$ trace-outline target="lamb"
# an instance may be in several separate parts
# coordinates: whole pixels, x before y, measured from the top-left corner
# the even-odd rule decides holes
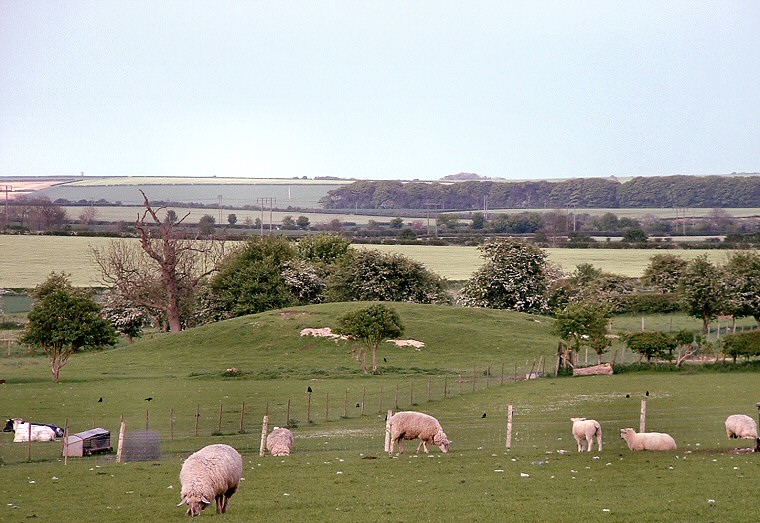
[[[669,435],[665,433],[651,432],[646,432],[638,433],[631,428],[623,428],[621,431],[621,438],[625,440],[630,450],[636,451],[643,450],[650,450],[661,451],[676,450],[677,446],[675,440]]]
[[[578,445],[578,451],[583,452],[583,444],[587,443],[587,450],[589,453],[592,449],[594,436],[597,438],[598,450],[600,453],[602,450],[602,431],[600,423],[596,420],[580,417],[576,418],[570,418],[573,423],[572,428],[572,433]]]
[[[411,411],[403,411],[397,413],[389,418],[387,425],[390,435],[390,444],[389,455],[393,456],[395,443],[399,442],[400,453],[404,453],[403,440],[421,439],[416,452],[422,447],[428,455],[427,443],[437,445],[443,453],[448,453],[450,443],[438,420],[432,416],[423,413]]]
[[[224,444],[213,444],[205,447],[189,456],[183,464],[179,475],[182,486],[181,495],[181,501],[177,506],[188,504],[187,514],[194,517],[200,515],[203,509],[211,503],[210,499],[215,499],[217,513],[224,514],[227,510],[229,499],[236,491],[242,476],[243,464],[241,455],[231,446]]]
[[[273,431],[267,436],[266,445],[267,450],[274,456],[289,456],[292,450],[293,444],[293,433],[286,428],[274,427]]]
[[[749,416],[741,414],[735,414],[727,417],[725,424],[726,432],[728,438],[757,439],[757,426],[753,418]]]

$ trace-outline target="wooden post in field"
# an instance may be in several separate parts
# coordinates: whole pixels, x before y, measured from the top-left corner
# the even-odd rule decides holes
[[[546,359],[544,355],[542,355],[541,358],[541,369],[542,367],[541,374],[543,376],[545,376],[546,372],[545,369],[546,363]]]
[[[531,367],[530,373],[528,374],[528,378],[531,379],[533,378],[534,371],[535,371],[536,364],[536,360],[535,357]]]
[[[198,403],[197,406],[195,416],[195,437],[199,436],[198,435],[198,429],[200,414],[200,406]]]
[[[518,374],[518,364],[519,363],[515,362],[514,377],[514,381],[517,382],[518,380],[517,376]]]
[[[379,411],[381,412],[383,409],[383,388],[381,385],[379,395]]]
[[[444,376],[444,398],[447,398],[448,393],[448,389],[447,384],[448,376],[446,373]]]
[[[395,391],[394,402],[394,406],[395,410],[398,410],[398,398],[399,386],[400,385],[396,384]]]
[[[414,406],[414,389],[413,380],[410,380],[410,408],[413,404]]]
[[[431,377],[428,377],[427,392],[427,401],[430,402],[431,400]]]
[[[642,315],[641,318],[641,332],[644,332],[645,330],[645,324],[644,315]]]
[[[290,427],[290,420],[291,401],[292,400],[288,399],[286,410],[286,427]],[[268,402],[267,405],[268,407]]]
[[[328,421],[329,419],[329,392],[326,393],[325,421]]]
[[[241,408],[240,425],[239,431],[240,433],[244,433],[244,419],[246,411],[246,405],[244,401],[243,400]],[[287,422],[286,425],[287,427]]]
[[[511,449],[512,441],[512,434],[513,412],[513,407],[510,403],[508,406],[507,426],[506,445],[506,449]]]
[[[504,383],[504,363],[502,363],[501,368],[500,380],[500,384],[503,385]]]
[[[64,433],[63,445],[64,461],[64,465],[68,465],[68,448],[69,426],[69,419],[67,418],[65,422]]]
[[[641,401],[640,419],[639,432],[645,432],[646,430],[646,418],[647,400],[645,399]]]
[[[149,409],[146,409],[146,429],[144,430],[148,431],[149,429]]]
[[[28,421],[28,443],[27,447],[28,453],[28,461],[32,462],[31,461],[32,453],[32,423]]]
[[[218,427],[217,432],[220,433],[221,433],[222,424],[223,412],[223,405],[221,402],[220,405],[219,415],[218,422]]]
[[[586,346],[585,349],[585,365],[588,365],[588,346]]]
[[[347,388],[345,392],[344,403],[344,412],[343,417],[346,418],[348,417],[347,414],[348,396],[349,392]]]
[[[173,441],[174,439],[174,410],[172,407],[170,410],[170,440]]]
[[[118,463],[122,462],[123,450],[124,437],[126,428],[126,424],[125,424],[123,415],[122,413],[121,418],[119,433],[117,451],[117,458],[116,460]]]
[[[307,424],[311,424],[311,400],[312,392],[310,391],[306,394],[308,394],[307,409]]]
[[[263,418],[262,425],[260,447],[259,453],[260,457],[264,457],[266,452],[266,440],[268,432],[269,416],[267,412]]]
[[[364,416],[365,412],[366,398],[366,386],[364,386],[363,389],[362,399],[361,406],[361,416]]]
[[[386,453],[390,451],[390,419],[394,413],[390,408],[387,412],[386,422],[385,443],[384,449]]]
[[[474,392],[476,387],[476,370],[477,369],[473,368],[472,387],[472,392]]]

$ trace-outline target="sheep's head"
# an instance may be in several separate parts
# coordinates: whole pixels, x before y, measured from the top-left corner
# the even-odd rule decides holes
[[[180,506],[184,504],[188,504],[187,515],[194,517],[199,516],[206,507],[212,503],[203,496],[200,497],[196,496],[185,496],[177,506]]]
[[[449,449],[450,443],[445,433],[440,431],[434,435],[433,439],[433,443],[439,447],[442,452],[448,453]]]
[[[628,436],[634,433],[634,430],[631,428],[624,428],[620,429],[620,437],[625,440],[627,435]]]

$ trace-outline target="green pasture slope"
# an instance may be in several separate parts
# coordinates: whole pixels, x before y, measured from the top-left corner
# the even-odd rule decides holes
[[[381,347],[382,375],[364,376],[350,356],[350,346],[299,334],[302,328],[330,326],[338,314],[362,304],[327,304],[264,313],[223,322],[174,335],[159,335],[121,349],[75,356],[62,373],[62,383],[53,384],[44,358],[0,358],[3,415],[69,424],[74,432],[96,425],[111,429],[113,445],[122,414],[130,430],[149,428],[162,434],[162,460],[116,464],[112,455],[73,458],[64,466],[59,442],[32,445],[32,463],[27,462],[28,445],[11,443],[10,435],[3,434],[0,449],[1,521],[184,521],[178,477],[182,459],[205,444],[222,441],[238,448],[244,456],[245,478],[224,519],[230,522],[273,521],[574,521],[583,520],[625,522],[700,521],[754,521],[760,508],[756,490],[760,474],[758,455],[734,452],[751,442],[727,440],[722,421],[731,413],[755,414],[757,374],[749,372],[714,373],[645,373],[577,378],[550,378],[502,383],[502,362],[508,370],[553,354],[556,343],[549,320],[510,312],[394,303],[407,327],[404,337],[426,342],[423,349]],[[407,453],[392,459],[383,453],[385,409],[421,409],[438,417],[452,442],[448,456],[433,447],[429,457],[414,455],[415,441],[407,445]],[[672,433],[679,445],[678,452],[633,454],[618,437],[619,427],[637,427],[642,399],[647,399],[647,428]],[[272,425],[284,425],[288,400],[295,439],[294,455],[286,458],[258,457],[261,420],[268,407]],[[578,454],[570,432],[571,416],[596,417],[604,427],[604,451]],[[515,407],[512,449],[505,449],[507,405]],[[240,370],[240,377],[224,376],[232,365]],[[195,436],[195,409],[201,412]],[[203,518],[215,517],[209,508]]]

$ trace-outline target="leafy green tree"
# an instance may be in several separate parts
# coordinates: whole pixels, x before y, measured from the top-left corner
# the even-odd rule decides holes
[[[292,230],[296,229],[296,223],[293,217],[289,215],[282,217],[281,224],[283,229],[286,230]]]
[[[198,223],[199,233],[204,236],[208,236],[213,235],[214,231],[215,223],[215,218],[209,214],[205,214],[200,218]]]
[[[730,255],[725,266],[726,278],[731,283],[728,290],[730,306],[728,311],[735,317],[743,317],[752,316],[760,325],[760,254],[754,251],[738,251]]]
[[[454,229],[458,226],[459,222],[459,215],[455,213],[444,213],[436,215],[436,221],[437,225],[445,228],[450,230]]]
[[[481,212],[474,212],[471,216],[471,228],[474,230],[480,230],[484,229],[486,222],[485,215]]]
[[[300,239],[297,244],[297,254],[300,259],[314,263],[328,264],[332,264],[347,254],[350,249],[350,241],[345,238],[335,234],[329,234],[321,233],[310,236],[306,236]]]
[[[684,310],[688,315],[702,320],[702,332],[707,333],[710,322],[729,307],[727,290],[723,282],[718,268],[708,261],[706,254],[693,259],[687,265],[681,277],[679,285],[679,294]]]
[[[210,291],[204,307],[208,309],[209,319],[218,319],[241,316],[289,306],[296,302],[283,277],[283,271],[287,262],[295,258],[295,251],[288,241],[279,237],[252,238],[224,259],[218,271],[209,282]]]
[[[625,230],[624,235],[623,233],[622,241],[628,243],[643,243],[647,241],[648,237],[644,230],[638,227],[633,227]]]
[[[237,223],[238,219],[236,214],[232,213],[227,216],[227,220],[230,225],[234,225]]]
[[[54,382],[60,381],[60,372],[72,355],[81,350],[94,349],[115,345],[117,338],[116,332],[109,322],[100,316],[100,307],[93,301],[88,292],[73,288],[66,273],[51,273],[47,280],[36,287],[32,293],[35,302],[28,316],[28,322],[19,340],[20,343],[41,348],[49,358]]]
[[[625,340],[627,345],[632,351],[637,353],[644,357],[649,361],[655,358],[669,358],[672,354],[673,350],[677,347],[677,343],[676,339],[664,332],[637,332],[627,336]]]
[[[449,303],[450,299],[445,289],[445,280],[427,269],[421,263],[399,254],[383,253],[375,249],[355,249],[339,260],[329,276],[327,293],[329,301],[398,301],[420,303]]]
[[[752,331],[727,335],[722,339],[723,350],[724,354],[732,358],[735,364],[738,357],[743,357],[748,360],[753,357],[760,356],[760,330],[754,330]]]
[[[364,372],[368,373],[365,354],[367,349],[371,350],[372,356],[372,373],[379,373],[378,349],[383,340],[397,338],[403,334],[404,328],[399,315],[394,309],[381,304],[375,304],[368,307],[345,313],[336,319],[336,327],[332,330],[338,334],[347,336],[359,342],[361,346],[354,356],[361,364]]]
[[[310,226],[310,221],[308,217],[301,215],[296,220],[296,224],[298,228],[302,229],[306,229]]]
[[[392,219],[391,219],[389,223],[391,228],[396,229],[401,229],[403,226],[403,218],[397,217]]]
[[[525,312],[542,313],[548,311],[547,294],[546,253],[534,245],[513,239],[490,240],[478,248],[483,252],[485,262],[465,284],[460,293],[459,303],[466,306],[508,309]]]
[[[666,253],[664,254],[657,254],[651,257],[649,265],[645,269],[642,278],[642,282],[645,286],[652,287],[663,293],[673,293],[678,291],[679,282],[688,264],[688,262],[679,256],[672,254]]]
[[[601,357],[607,350],[611,343],[607,336],[607,326],[611,317],[610,309],[604,305],[594,302],[579,302],[568,304],[565,308],[555,313],[556,321],[554,327],[555,333],[561,338],[567,341],[577,353],[583,345],[589,345],[597,354],[597,362],[601,364]]]

